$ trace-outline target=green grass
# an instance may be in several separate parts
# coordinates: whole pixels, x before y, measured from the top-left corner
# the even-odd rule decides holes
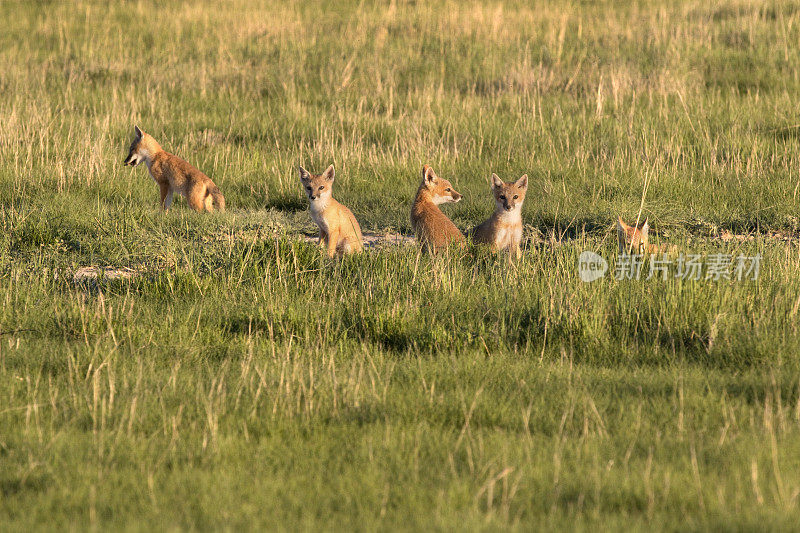
[[[219,9],[200,2],[0,2],[0,470],[0,530],[64,529],[477,530],[509,529],[790,530],[800,521],[800,255],[797,247],[800,158],[796,95],[800,92],[800,3],[745,1],[710,7],[707,2],[484,2],[285,2],[234,0]],[[431,259],[413,246],[393,246],[332,262],[298,236],[314,232],[295,170],[298,163],[318,172],[332,162],[337,167],[336,195],[370,232],[409,232],[408,209],[425,162],[466,196],[444,209],[464,231],[490,214],[489,176],[531,176],[524,217],[530,241],[518,266],[474,248]],[[578,280],[577,260],[584,249],[614,258],[612,223],[616,214],[635,219],[646,187],[643,210],[657,239],[686,252],[763,255],[761,276],[755,281]],[[209,174],[226,194],[228,213],[200,216],[180,199],[167,215],[157,211],[158,190],[143,168],[122,167],[134,123]],[[133,267],[142,273],[131,281],[73,282],[72,273],[86,265]],[[754,239],[724,242],[720,232],[749,233]]]

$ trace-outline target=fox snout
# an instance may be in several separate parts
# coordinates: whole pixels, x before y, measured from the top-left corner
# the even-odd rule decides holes
[[[520,205],[518,200],[514,199],[515,198],[506,197],[503,201],[503,206],[506,211],[511,211],[515,209]]]
[[[138,165],[141,161],[142,158],[137,154],[135,152],[131,152],[125,159],[124,161],[124,165],[126,166],[130,166],[134,167]]]
[[[498,205],[498,208],[501,208],[506,211],[510,211],[514,210],[517,206],[518,201],[505,194],[501,194],[503,195],[496,196],[496,201]]]
[[[451,196],[453,202],[456,203],[462,199],[462,195],[461,194],[454,191],[453,192]]]

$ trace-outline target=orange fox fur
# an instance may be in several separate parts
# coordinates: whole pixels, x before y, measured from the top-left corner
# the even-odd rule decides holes
[[[410,218],[412,227],[418,240],[426,250],[435,253],[445,248],[453,242],[464,242],[464,235],[441,210],[438,206],[443,203],[457,202],[463,197],[453,187],[449,181],[438,177],[430,166],[424,165],[422,171],[422,180],[412,205]]]
[[[663,248],[656,245],[649,244],[649,226],[647,218],[639,225],[631,226],[624,222],[622,218],[618,215],[616,226],[619,250],[620,253],[642,254],[647,253],[656,253]]]
[[[135,125],[135,137],[130,147],[128,155],[124,161],[124,165],[136,166],[143,162],[147,165],[150,175],[158,185],[160,189],[160,202],[162,209],[167,210],[171,207],[174,192],[184,196],[191,208],[197,211],[213,211],[213,203],[221,211],[225,211],[225,200],[220,190],[208,176],[181,158],[165,151],[153,137],[142,131]]]
[[[494,213],[485,221],[474,229],[473,236],[474,242],[490,245],[494,251],[507,251],[519,260],[521,256],[522,222],[521,212],[528,185],[528,177],[524,174],[517,182],[504,183],[496,174],[492,174],[492,189],[496,205]]]
[[[309,199],[311,217],[319,228],[319,245],[325,247],[328,256],[356,253],[363,251],[363,236],[358,222],[350,210],[332,197],[332,190],[335,174],[334,166],[330,165],[323,174],[315,175],[310,174],[303,168],[299,167],[300,180]]]

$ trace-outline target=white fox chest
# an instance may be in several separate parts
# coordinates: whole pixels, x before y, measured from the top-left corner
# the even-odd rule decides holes
[[[517,225],[501,225],[498,229],[495,238],[495,246],[499,249],[503,249],[516,246],[521,241],[522,233],[521,223]]]
[[[326,209],[329,205],[318,205],[315,203],[310,206],[310,214],[313,220],[319,227],[323,232],[327,233],[329,226],[324,215]]]

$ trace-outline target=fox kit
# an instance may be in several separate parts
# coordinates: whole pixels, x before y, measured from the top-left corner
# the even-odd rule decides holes
[[[496,206],[494,213],[484,222],[475,228],[472,239],[477,243],[489,244],[496,251],[506,250],[518,259],[521,255],[520,245],[522,237],[522,221],[521,212],[528,185],[528,176],[524,175],[515,182],[509,183],[503,182],[496,174],[492,174],[492,190],[494,195]]]
[[[644,254],[651,251],[649,243],[649,226],[647,218],[640,226],[631,226],[626,223],[618,216],[616,227],[619,249],[620,253]]]
[[[330,165],[325,172],[319,175],[313,175],[299,166],[300,179],[310,201],[310,215],[319,228],[319,244],[325,247],[328,257],[332,257],[338,254],[360,253],[363,249],[363,238],[359,224],[350,210],[332,197],[332,188],[335,175],[334,166]]]
[[[142,162],[146,164],[151,176],[160,188],[160,204],[164,210],[168,210],[171,205],[174,193],[182,194],[190,206],[197,211],[213,211],[213,203],[221,211],[225,211],[225,200],[219,189],[209,177],[187,162],[179,157],[164,151],[155,139],[135,125],[135,137],[130,147],[129,153],[124,161],[125,165],[136,166]]]
[[[452,242],[461,242],[465,239],[460,231],[440,209],[438,205],[449,202],[458,202],[463,196],[455,191],[449,181],[438,177],[430,166],[424,165],[422,171],[422,182],[417,192],[411,211],[411,223],[417,238],[422,243],[423,248],[434,253],[446,247]]]

